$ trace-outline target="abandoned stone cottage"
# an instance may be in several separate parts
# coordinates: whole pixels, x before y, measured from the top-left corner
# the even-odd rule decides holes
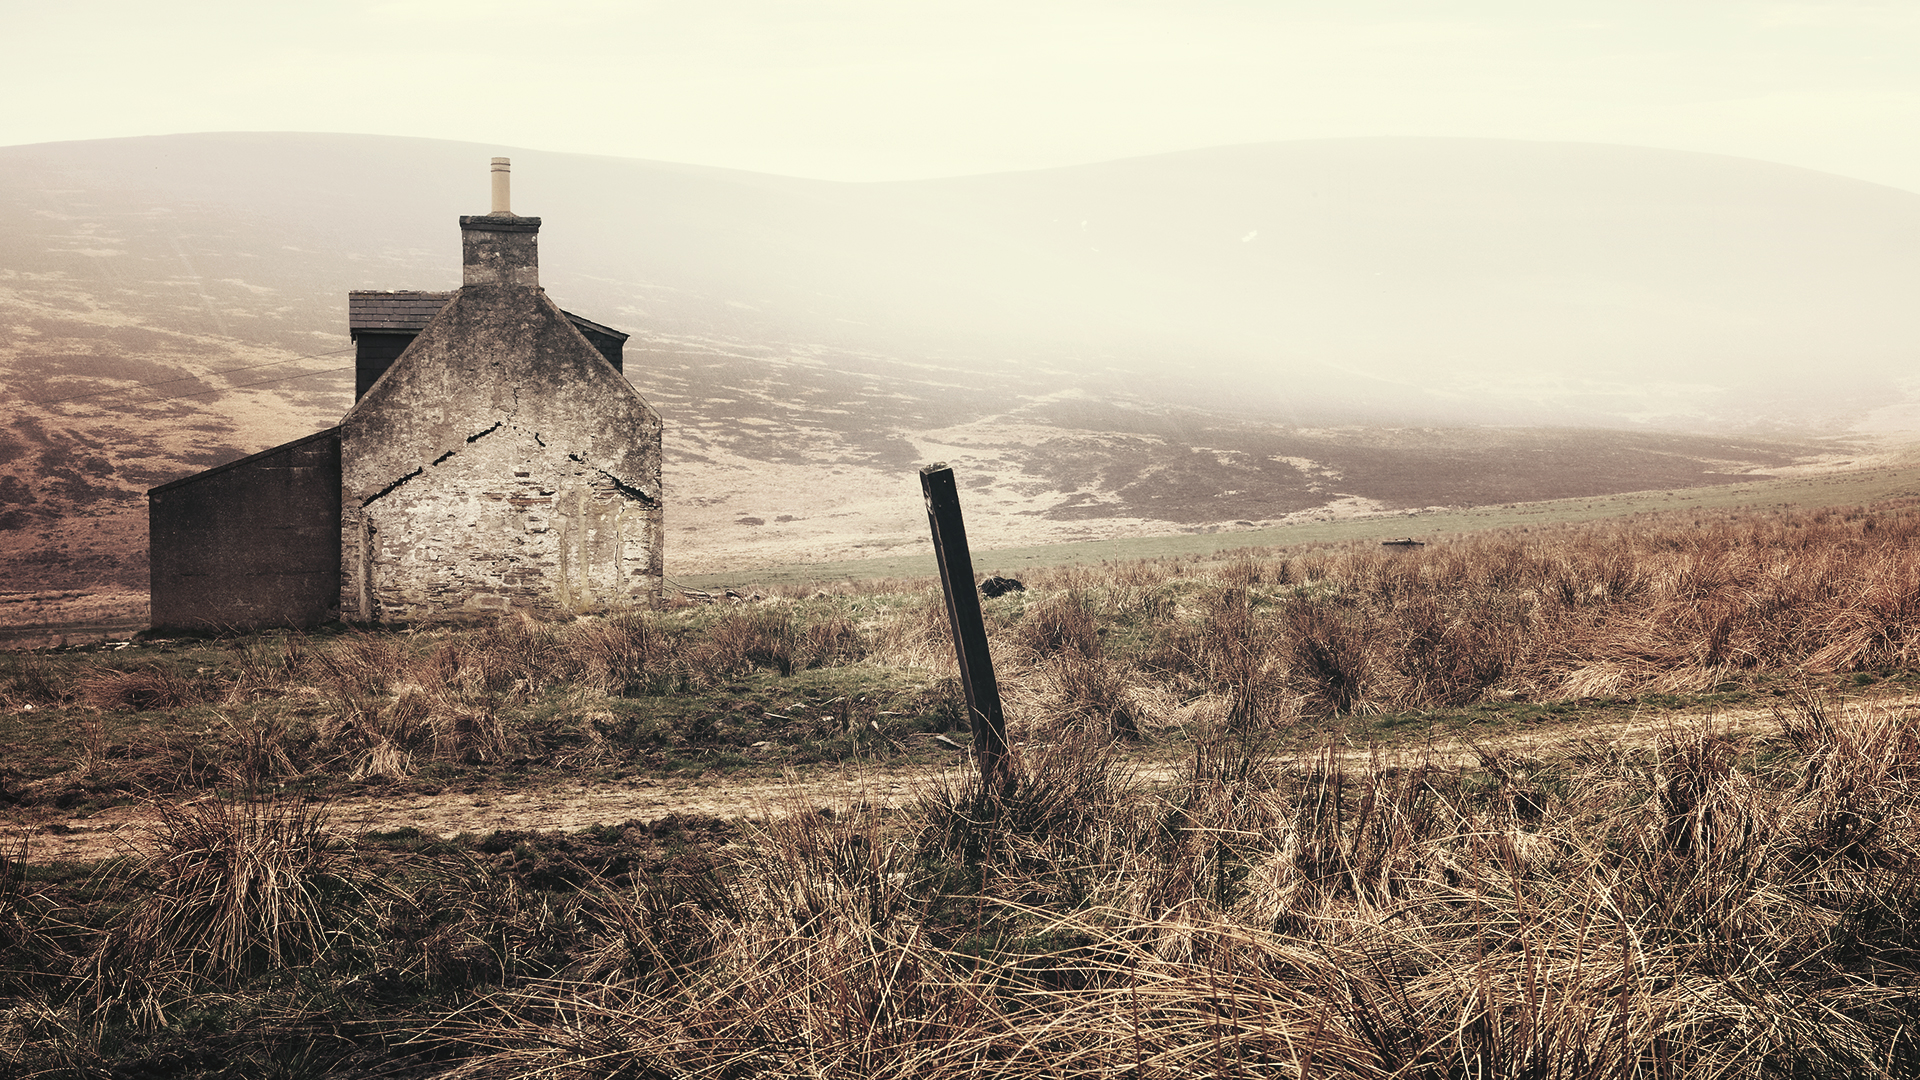
[[[304,627],[333,620],[422,623],[513,611],[548,617],[658,604],[662,582],[661,419],[621,373],[625,334],[560,310],[538,285],[537,237],[542,220],[510,212],[505,159],[495,159],[493,211],[460,218],[464,282],[453,292],[352,292],[348,297],[349,328],[357,349],[355,402],[338,426],[149,491],[152,623],[166,629]]]

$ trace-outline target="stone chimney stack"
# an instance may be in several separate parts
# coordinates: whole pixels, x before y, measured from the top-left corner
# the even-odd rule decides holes
[[[459,219],[463,238],[463,286],[507,285],[538,287],[537,236],[541,218],[517,216],[510,211],[510,161],[503,157],[495,157],[491,166],[491,213],[484,216],[463,216]]]

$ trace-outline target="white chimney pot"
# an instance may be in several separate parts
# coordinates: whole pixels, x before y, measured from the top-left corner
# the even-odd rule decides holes
[[[513,216],[510,206],[510,159],[505,157],[493,157],[491,168],[491,214],[495,216]]]

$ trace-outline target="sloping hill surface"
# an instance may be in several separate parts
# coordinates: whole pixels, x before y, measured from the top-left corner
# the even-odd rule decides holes
[[[1054,170],[907,183],[830,183],[642,161],[515,151],[517,206],[544,216],[547,284],[570,303],[649,333],[815,344],[900,358],[1016,359],[1083,378],[1116,368],[1182,392],[1181,403],[1219,408],[1220,385],[1309,416],[1519,422],[1661,418],[1699,423],[1798,422],[1886,401],[1920,331],[1912,296],[1920,281],[1920,195],[1806,170],[1726,157],[1613,146],[1374,138],[1229,147]],[[55,279],[159,325],[306,351],[340,330],[339,294],[351,287],[446,287],[458,279],[454,218],[484,203],[484,146],[364,136],[232,133],[0,148],[0,262],[10,281]]]
[[[351,397],[343,297],[352,288],[448,288],[458,283],[456,216],[485,207],[485,158],[513,154],[517,210],[543,215],[544,283],[566,307],[631,332],[628,373],[669,418],[670,572],[808,555],[843,557],[919,542],[912,465],[945,456],[970,476],[978,542],[1033,542],[1343,512],[1676,486],[1778,466],[1821,449],[1799,433],[1905,400],[1904,368],[1920,332],[1920,195],[1762,162],[1631,148],[1450,140],[1360,140],[1235,147],[1039,172],[896,184],[836,184],[658,163],[381,137],[227,133],[0,148],[0,373],[9,399],[0,440],[0,568],[24,593],[144,584],[144,488],[334,423]],[[1653,425],[1642,433],[1498,431],[1459,424]],[[1750,434],[1684,438],[1656,430],[1677,427]],[[1794,441],[1753,439],[1767,425]]]

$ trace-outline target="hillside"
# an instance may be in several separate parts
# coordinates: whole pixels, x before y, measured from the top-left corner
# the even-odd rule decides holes
[[[892,184],[836,184],[659,163],[361,136],[223,134],[0,148],[0,373],[8,398],[0,449],[0,569],[21,595],[115,587],[132,604],[144,580],[144,488],[332,424],[349,403],[343,293],[352,288],[445,288],[457,282],[455,218],[484,202],[482,161],[500,151],[516,157],[516,206],[544,216],[544,282],[562,305],[631,332],[628,374],[669,419],[669,573],[887,552],[921,539],[913,465],[944,457],[963,472],[977,543],[1038,543],[1734,481],[1832,450],[1812,437],[1899,410],[1920,265],[1920,195],[1759,162],[1632,148],[1442,140],[1357,140],[1236,147],[1041,172]]]

